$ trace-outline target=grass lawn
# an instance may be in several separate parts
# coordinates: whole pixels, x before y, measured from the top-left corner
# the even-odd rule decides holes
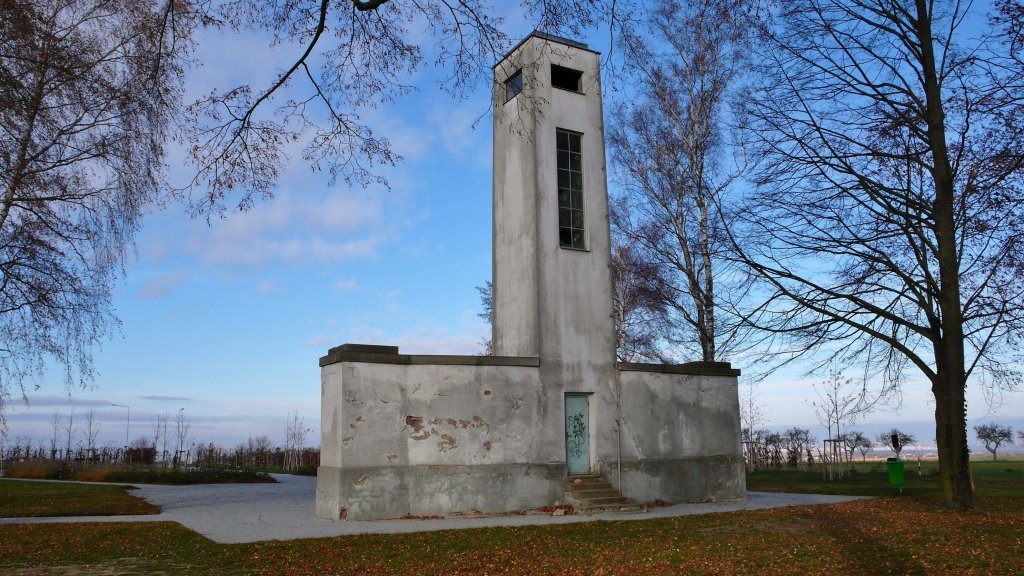
[[[825,481],[821,472],[783,471],[754,471],[747,475],[747,490],[754,491],[875,496],[894,495],[906,495],[942,499],[941,485],[938,480],[938,470],[936,461],[925,461],[918,465],[917,459],[905,461],[905,484],[902,489],[890,486],[886,462],[855,462],[853,472],[840,478]],[[1024,489],[1024,459],[994,460],[972,460],[972,473],[977,487],[985,494],[995,494],[1020,495]]]
[[[14,480],[0,480],[0,517],[67,516],[154,514],[160,512],[157,507],[129,494],[129,486],[46,482],[30,482]]]
[[[416,534],[345,537],[235,545],[217,545],[178,525],[167,523],[29,525],[0,527],[0,574],[446,574],[1020,574],[1024,574],[1024,461],[974,467],[979,493],[979,511],[955,514],[942,509],[937,478],[925,475],[909,481],[905,494],[837,505],[786,508],[656,520],[601,522],[566,525],[466,530]],[[888,493],[888,485],[860,477],[861,486],[852,489]],[[779,484],[807,486],[814,481],[784,474]],[[753,478],[752,488],[763,489],[769,478]]]

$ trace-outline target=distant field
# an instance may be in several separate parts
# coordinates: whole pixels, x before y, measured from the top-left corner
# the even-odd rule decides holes
[[[974,474],[979,496],[979,511],[953,514],[942,508],[938,479],[927,470],[907,470],[907,485],[902,496],[889,486],[884,467],[873,469],[869,462],[847,481],[824,483],[818,474],[802,472],[755,473],[748,481],[752,490],[832,488],[831,492],[883,495],[874,499],[835,505],[799,507],[676,518],[563,525],[449,531],[430,533],[330,538],[220,546],[174,523],[115,523],[0,526],[0,574],[266,574],[279,575],[357,574],[436,575],[517,574],[823,574],[864,575],[889,574],[1024,574],[1024,461],[975,463]]]

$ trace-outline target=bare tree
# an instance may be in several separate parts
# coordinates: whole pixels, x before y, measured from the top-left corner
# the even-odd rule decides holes
[[[740,173],[726,156],[725,136],[721,127],[728,95],[737,76],[748,60],[748,27],[743,18],[748,3],[743,0],[693,0],[685,3],[672,0],[660,0],[643,27],[628,30],[624,37],[628,69],[634,72],[637,97],[615,108],[609,142],[623,192],[616,202],[611,224],[619,242],[659,269],[661,282],[657,292],[670,318],[675,341],[699,348],[701,361],[717,361],[734,343],[737,324],[719,316],[718,290],[738,277],[735,271],[717,256],[722,248],[720,200]]]
[[[852,454],[854,450],[859,451],[862,457],[862,461],[866,461],[866,454],[873,449],[874,443],[861,430],[855,430],[845,434],[845,439],[848,451]]]
[[[621,362],[657,362],[662,363],[670,361],[662,349],[669,329],[667,311],[659,292],[664,283],[659,267],[643,259],[642,254],[632,247],[613,239],[612,243],[611,266],[613,285],[613,315],[616,343],[616,359]]]
[[[866,381],[858,384],[835,369],[830,369],[828,378],[819,386],[814,384],[817,400],[812,402],[818,422],[828,429],[827,448],[823,456],[829,465],[828,471],[830,475],[843,473],[837,466],[842,460],[841,455],[844,450],[852,456],[851,438],[842,431],[842,427],[854,424],[857,420],[871,411],[887,398],[887,390],[869,391]]]
[[[842,428],[847,425],[854,424],[857,420],[870,412],[886,399],[884,392],[870,391],[865,383],[857,383],[852,379],[844,377],[838,370],[831,369],[827,379],[819,385],[814,385],[818,400],[812,401],[819,424],[826,427],[830,439],[837,439],[843,434]]]
[[[64,369],[65,385],[84,384],[94,376],[90,350],[117,325],[111,306],[111,291],[146,207],[158,197],[163,150],[180,85],[180,64],[162,34],[159,3],[124,0],[12,0],[0,3],[0,422],[3,426],[3,405],[14,388],[24,393],[23,381],[41,374],[48,359]]]
[[[760,401],[760,393],[757,389],[757,380],[745,378],[739,383],[740,416],[743,442],[753,441],[752,432],[758,429],[768,421],[764,408]]]
[[[168,432],[168,425],[169,415],[165,413],[163,414],[157,414],[155,422],[153,424],[153,449],[159,449],[159,458],[164,467],[166,467],[167,458]]]
[[[288,417],[286,421],[285,432],[286,469],[298,469],[301,465],[302,460],[301,457],[307,434],[312,430],[305,425],[304,418],[299,415],[298,411],[293,411]]]
[[[483,286],[476,286],[479,295],[483,311],[476,315],[484,320],[489,328],[493,328],[493,290],[492,281],[488,280]],[[482,355],[487,356],[493,355],[493,348],[491,336],[486,336],[479,341],[482,348]]]
[[[191,424],[188,419],[184,414],[183,409],[177,412],[175,421],[176,443],[176,448],[173,460],[175,469],[188,462],[183,462],[182,455],[187,445]]]
[[[74,410],[73,408],[63,423],[63,429],[65,433],[65,451],[64,460],[71,460],[73,455],[73,440],[77,429],[74,424]]]
[[[787,453],[787,462],[788,466],[795,469],[799,467],[804,451],[810,447],[816,440],[807,428],[792,427],[784,432],[781,437]]]
[[[984,443],[985,447],[992,455],[993,460],[997,460],[997,451],[1004,443],[1009,444],[1013,442],[1013,433],[1011,428],[1007,426],[1003,426],[992,422],[992,423],[975,426],[974,430],[978,439]]]
[[[251,461],[250,464],[251,467],[263,467],[269,465],[269,452],[272,447],[272,443],[268,435],[260,435],[255,437],[250,436],[247,441],[246,451]]]
[[[912,435],[901,431],[898,429],[894,428],[889,431],[878,434],[876,437],[878,443],[887,447],[893,451],[896,458],[899,458],[903,448],[910,444],[916,443],[916,438]]]
[[[60,434],[62,427],[62,418],[60,414],[55,411],[50,419],[52,434],[50,438],[50,459],[54,461],[57,457]]]
[[[439,84],[451,94],[462,95],[492,78],[491,67],[511,46],[511,40],[500,28],[502,20],[485,0],[422,0],[414,3],[383,0],[346,0],[280,3],[269,0],[236,0],[220,3],[192,3],[186,9],[198,12],[203,22],[234,29],[257,30],[272,34],[274,45],[299,44],[296,59],[264,86],[243,85],[216,90],[188,108],[191,126],[187,136],[195,176],[188,188],[197,214],[224,211],[229,203],[244,211],[257,200],[270,197],[282,163],[286,161],[285,146],[298,140],[304,145],[302,156],[312,167],[353,184],[387,183],[377,167],[391,165],[400,159],[387,139],[374,134],[356,111],[388,102],[417,89],[408,79],[428,61],[446,71]],[[565,0],[548,0],[522,3],[528,14],[537,21],[537,29],[552,33],[563,31],[574,34],[615,17],[615,2],[580,2]]]
[[[1024,276],[1021,272],[1024,235],[1024,205],[1021,201],[1022,84],[1015,79],[1006,45],[985,37],[961,49],[972,4],[937,0],[798,0],[787,3],[762,30],[766,45],[760,82],[745,100],[745,118],[754,141],[755,189],[738,215],[733,247],[739,260],[757,274],[768,294],[750,320],[780,338],[776,343],[790,355],[821,351],[820,363],[865,364],[889,386],[902,382],[911,366],[928,380],[933,394],[940,470],[947,507],[973,509],[974,493],[968,470],[965,393],[968,381],[995,389],[1014,388],[1020,378],[1007,361],[1024,331]]]
[[[94,408],[90,408],[86,413],[85,418],[85,428],[86,442],[87,458],[95,458],[96,443],[101,427],[100,423],[96,421],[96,414]]]

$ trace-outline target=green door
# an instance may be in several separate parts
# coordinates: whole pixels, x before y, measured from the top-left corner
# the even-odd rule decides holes
[[[590,474],[589,427],[589,399],[588,395],[568,394],[565,397],[566,435],[567,466],[569,475]]]

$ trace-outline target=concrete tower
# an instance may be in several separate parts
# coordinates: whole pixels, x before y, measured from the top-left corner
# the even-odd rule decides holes
[[[533,32],[495,67],[494,109],[493,252],[494,355],[507,356],[539,356],[545,361],[612,363],[614,359],[609,231],[602,105],[598,54],[577,42]]]
[[[539,458],[548,461],[565,461],[570,475],[594,473],[614,454],[619,388],[615,364],[610,243],[599,54],[577,42],[533,32],[495,67],[494,109],[493,256],[493,343],[495,356],[539,357],[543,418],[566,424],[552,426]]]

